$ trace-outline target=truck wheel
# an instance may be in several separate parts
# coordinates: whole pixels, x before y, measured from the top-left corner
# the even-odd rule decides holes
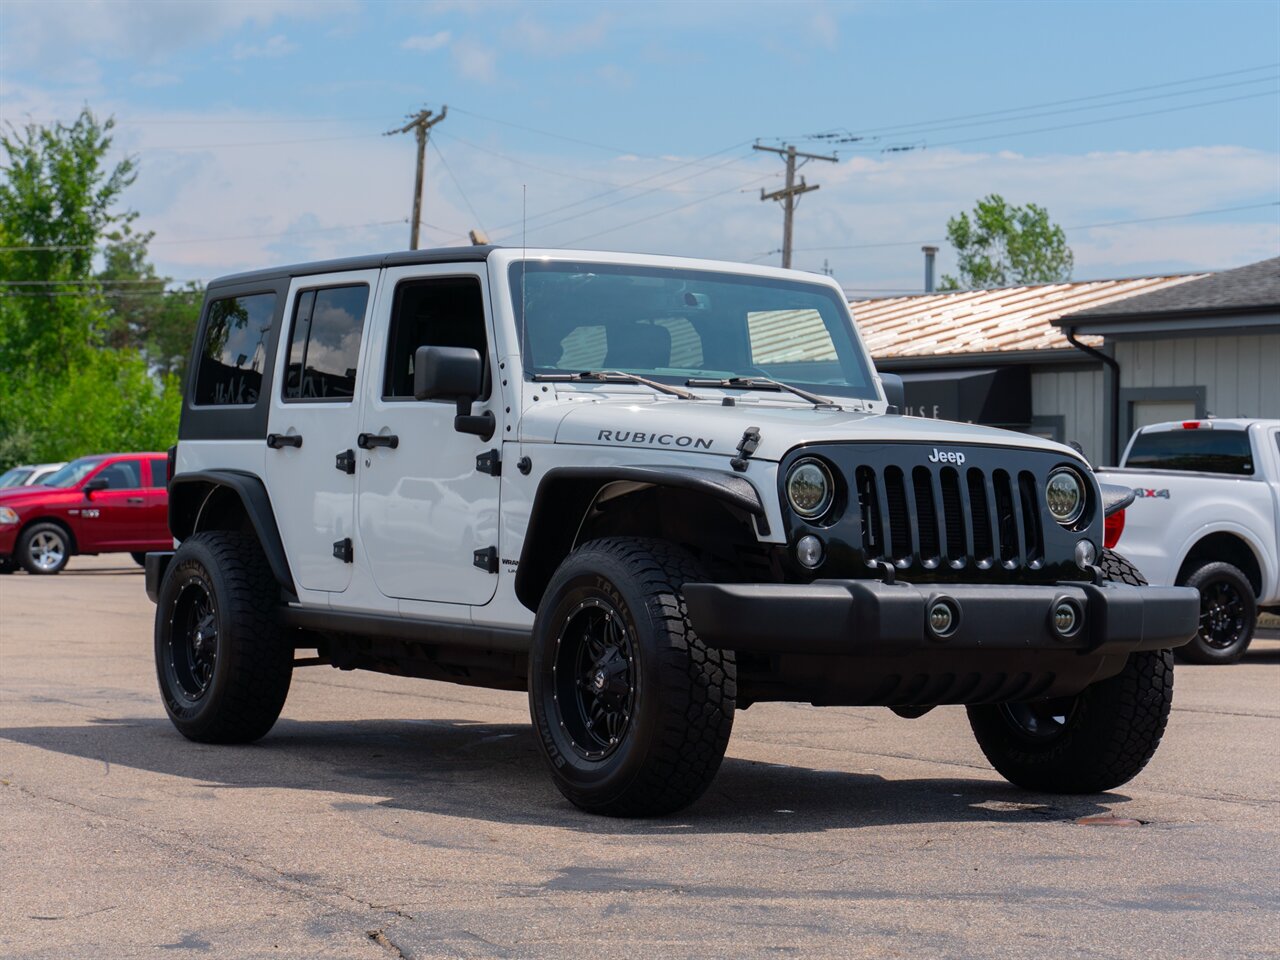
[[[640,817],[667,814],[689,805],[705,791],[721,763],[730,736],[736,703],[736,666],[732,653],[703,646],[688,621],[681,590],[684,583],[701,579],[699,568],[687,551],[658,540],[618,538],[592,541],[570,555],[554,575],[537,613],[530,662],[530,708],[538,739],[559,790],[583,810],[614,816]]]
[[[130,552],[130,556],[137,565],[141,567],[145,567],[146,552]]]
[[[215,531],[195,534],[181,543],[161,583],[155,623],[155,657],[160,690],[168,715],[178,731],[193,741],[213,743],[249,743],[268,733],[282,710],[291,680],[293,649],[273,613],[279,590],[257,539],[250,533]]]
[[[1200,628],[1190,643],[1177,650],[1179,658],[1193,663],[1208,664],[1223,664],[1237,662],[1249,647],[1256,626],[1257,608],[1254,592],[1246,576],[1236,566],[1223,562],[1212,562],[1199,567],[1184,581],[1184,585],[1196,588],[1201,594]]]
[[[1160,743],[1171,707],[1173,688],[1173,659],[1170,650],[1134,652],[1118,675],[1093,684],[1075,696],[1019,703],[968,706],[969,720],[979,746],[993,767],[1010,782],[1027,789],[1055,793],[1098,793],[1126,784],[1144,768]],[[1100,564],[1108,580],[1143,586],[1146,582],[1136,567],[1118,555],[1105,550]]]
[[[0,557],[0,575],[4,575],[13,573],[15,568],[12,559],[8,558]]]
[[[35,575],[55,575],[65,568],[71,552],[69,535],[65,529],[57,523],[41,522],[32,525],[23,532],[18,541],[16,555],[18,561],[28,573]]]

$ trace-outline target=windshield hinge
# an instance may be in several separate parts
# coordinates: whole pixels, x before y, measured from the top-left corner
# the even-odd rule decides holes
[[[740,472],[745,472],[747,468],[747,461],[757,449],[761,440],[761,435],[758,427],[753,426],[746,429],[737,447],[738,456],[730,460],[733,470]]]

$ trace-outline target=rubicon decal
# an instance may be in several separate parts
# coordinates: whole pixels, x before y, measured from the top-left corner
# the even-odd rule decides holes
[[[1156,489],[1134,488],[1135,497],[1145,499],[1155,498],[1170,499],[1171,497],[1169,489]]]
[[[624,444],[671,446],[698,449],[712,449],[712,439],[666,433],[648,433],[644,432],[607,430],[601,429],[598,434],[598,440],[608,442]]]
[[[963,465],[966,461],[965,453],[959,452],[955,452],[941,451],[934,447],[931,455],[927,458],[930,462],[935,463],[944,462],[959,465]]]

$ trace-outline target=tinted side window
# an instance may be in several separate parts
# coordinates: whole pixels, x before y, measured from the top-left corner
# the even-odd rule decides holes
[[[1247,432],[1241,430],[1219,429],[1194,429],[1139,434],[1135,439],[1125,466],[1137,469],[1157,469],[1242,475],[1253,475],[1254,469],[1251,448]]]
[[[153,488],[161,488],[166,486],[166,480],[167,468],[166,461],[162,459],[152,459],[147,462],[150,473],[150,483],[146,485]]]
[[[353,397],[364,320],[369,291],[368,285],[361,284],[300,292],[296,300],[290,340],[288,364],[282,394],[286,400],[346,400]]]
[[[135,489],[143,487],[141,467],[143,463],[137,459],[112,463],[103,469],[92,479],[106,481],[106,489]]]
[[[414,353],[419,346],[427,345],[474,348],[487,361],[485,320],[480,281],[473,277],[455,277],[404,282],[397,287],[392,313],[383,392],[383,398],[413,398]]]
[[[212,301],[209,306],[196,380],[194,403],[198,405],[254,405],[261,391],[266,346],[275,310],[276,298],[274,292]]]

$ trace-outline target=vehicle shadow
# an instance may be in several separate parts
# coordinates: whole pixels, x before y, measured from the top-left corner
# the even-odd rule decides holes
[[[670,817],[651,820],[622,820],[585,815],[562,798],[550,780],[529,724],[484,724],[461,720],[281,721],[269,736],[251,746],[212,746],[187,742],[162,718],[105,719],[86,725],[0,728],[0,738],[102,763],[108,777],[112,767],[123,766],[187,779],[204,789],[266,788],[325,791],[349,795],[333,805],[344,810],[391,808],[474,820],[562,827],[588,833],[627,834],[804,833],[872,826],[930,823],[1030,823],[1068,820],[1103,813],[1129,798],[1121,794],[1064,797],[1029,793],[995,780],[974,778],[904,779],[727,758],[708,792],[695,805]]]

